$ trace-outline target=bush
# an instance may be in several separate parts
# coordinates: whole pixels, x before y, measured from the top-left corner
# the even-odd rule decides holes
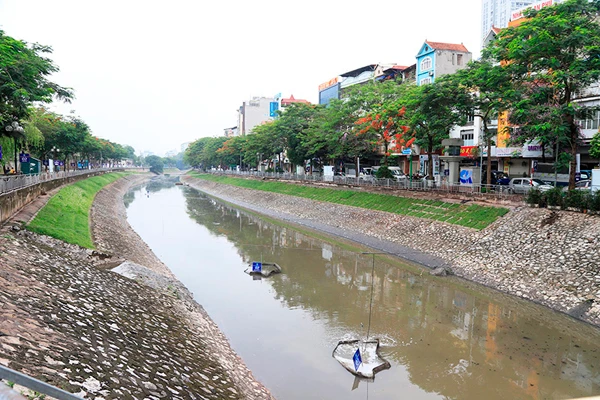
[[[563,193],[561,188],[557,187],[556,187],[552,189],[551,189],[544,193],[544,196],[546,200],[547,205],[550,206],[558,206],[562,207],[563,199]]]
[[[384,179],[388,178],[389,179],[393,179],[394,177],[393,173],[389,169],[388,167],[384,165],[377,169],[377,170],[375,175],[377,179]]]
[[[534,204],[540,205],[541,202],[544,196],[543,195],[539,189],[535,188],[533,188],[527,192],[527,195],[525,196],[525,200],[527,204],[535,205]]]
[[[562,208],[575,208],[581,210],[588,209],[590,202],[590,194],[584,191],[580,190],[569,190],[566,194],[563,200]]]
[[[589,194],[589,209],[593,211],[600,211],[600,190],[599,190]]]

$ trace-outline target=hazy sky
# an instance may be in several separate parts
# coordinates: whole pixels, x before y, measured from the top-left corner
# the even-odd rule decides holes
[[[55,105],[53,110],[66,114],[73,110],[90,125],[95,135],[123,144],[131,144],[138,152],[151,151],[160,154],[200,137],[222,135],[224,128],[235,126],[239,105],[253,96],[272,96],[278,93],[317,102],[319,84],[347,71],[372,63],[414,64],[416,54],[425,40],[464,44],[477,58],[480,48],[481,0],[373,1],[303,0],[298,2],[257,0],[249,1],[143,0],[0,0],[0,27],[7,35],[29,42],[36,42],[54,47],[52,58],[61,70],[52,80],[75,90],[76,99],[71,105]]]

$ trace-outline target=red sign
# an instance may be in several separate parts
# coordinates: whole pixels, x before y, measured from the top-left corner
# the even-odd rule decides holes
[[[476,150],[478,146],[461,146],[460,151],[460,156],[463,157],[474,157],[474,154],[476,154]]]

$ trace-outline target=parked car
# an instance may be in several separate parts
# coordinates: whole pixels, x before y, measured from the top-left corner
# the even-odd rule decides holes
[[[491,173],[491,185],[507,185],[510,183],[510,179],[508,175],[502,171],[492,170]],[[487,184],[487,174],[485,170],[483,171],[482,180],[483,184]]]
[[[509,185],[509,192],[514,193],[527,193],[530,189],[535,188],[543,192],[547,191],[553,188],[553,186],[547,184],[541,180],[536,178],[527,177],[523,178],[514,178],[510,180]]]
[[[591,190],[592,182],[591,180],[587,179],[585,180],[581,180],[575,183],[575,190],[582,190],[587,191]],[[568,186],[563,187],[563,191],[568,191]]]

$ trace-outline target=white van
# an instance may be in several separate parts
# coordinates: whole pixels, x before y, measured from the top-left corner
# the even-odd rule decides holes
[[[394,166],[390,166],[392,167],[388,167],[388,168],[392,173],[394,175],[394,179],[398,181],[403,181],[407,180],[407,178],[405,174],[403,172],[400,167]]]

